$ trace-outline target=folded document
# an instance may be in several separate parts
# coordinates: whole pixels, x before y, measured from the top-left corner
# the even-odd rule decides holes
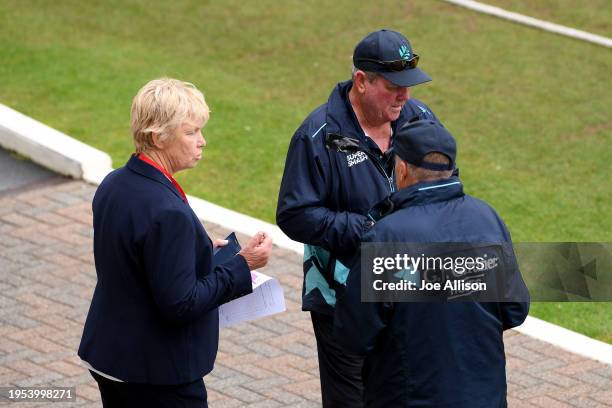
[[[253,271],[251,272],[253,288],[253,293],[224,304],[219,307],[219,326],[223,327],[235,324],[240,322],[253,320],[281,312],[286,310],[285,302],[282,288],[278,280],[259,272]]]
[[[219,327],[229,326],[240,322],[253,320],[281,312],[286,310],[285,302],[282,288],[278,280],[259,272],[251,271],[253,293],[219,306]],[[226,239],[230,242],[226,246],[218,248],[214,255],[214,260],[216,264],[222,263],[240,251],[240,246],[233,232]]]

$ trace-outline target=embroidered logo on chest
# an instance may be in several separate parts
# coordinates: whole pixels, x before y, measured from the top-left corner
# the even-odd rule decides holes
[[[351,154],[348,154],[347,157],[348,167],[351,167],[364,161],[368,159],[368,157],[366,153],[362,151],[361,151],[356,152]]]

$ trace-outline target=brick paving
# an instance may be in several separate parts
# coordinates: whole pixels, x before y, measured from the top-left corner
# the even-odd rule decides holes
[[[90,204],[95,187],[79,181],[64,182],[0,195],[0,386],[76,386],[77,403],[54,403],[53,407],[101,407],[96,384],[80,364],[76,353],[96,278],[93,264],[91,215]],[[222,329],[218,358],[214,371],[206,377],[210,406],[214,408],[245,407],[320,407],[319,384],[314,337],[308,314],[300,311],[301,275],[301,258],[294,253],[275,247],[272,260],[264,272],[278,278],[284,286],[288,311],[273,317]],[[509,407],[612,407],[612,367],[562,350],[511,330],[505,336],[508,372]],[[215,237],[226,236],[227,230],[205,221],[208,233]],[[49,405],[44,403],[21,403],[23,407]]]

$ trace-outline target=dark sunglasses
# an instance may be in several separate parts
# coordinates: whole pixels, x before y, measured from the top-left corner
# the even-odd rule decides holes
[[[405,60],[404,59],[391,61],[381,61],[373,59],[365,58],[360,58],[356,60],[356,62],[361,62],[359,61],[375,63],[384,67],[390,71],[402,71],[406,69],[412,69],[416,68],[419,60],[419,56],[417,54],[413,54],[413,56],[411,59]]]

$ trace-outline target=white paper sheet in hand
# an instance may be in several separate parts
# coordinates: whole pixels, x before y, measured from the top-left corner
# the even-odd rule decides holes
[[[240,322],[253,320],[281,312],[286,310],[284,296],[282,288],[278,280],[259,272],[253,271],[251,273],[253,289],[253,293],[224,304],[219,307],[219,327],[229,326]]]

